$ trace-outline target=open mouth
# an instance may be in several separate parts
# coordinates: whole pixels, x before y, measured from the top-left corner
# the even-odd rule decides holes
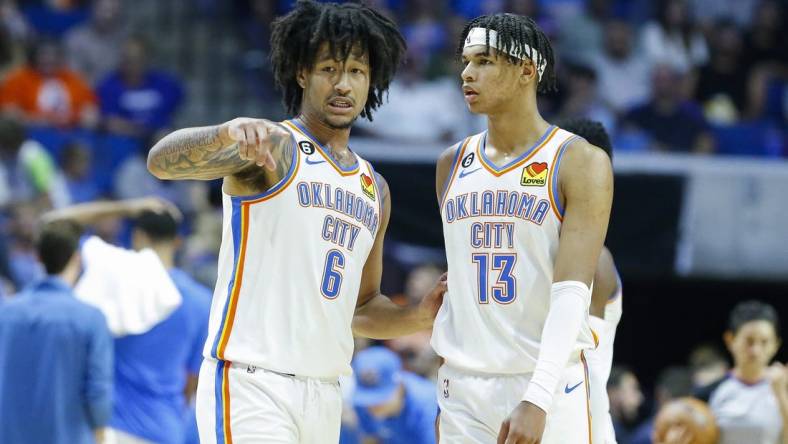
[[[345,98],[338,97],[329,101],[329,105],[330,107],[340,111],[351,110],[353,106],[352,100]]]

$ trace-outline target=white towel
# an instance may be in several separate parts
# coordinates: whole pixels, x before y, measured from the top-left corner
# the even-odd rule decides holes
[[[182,302],[181,296],[160,259],[152,250],[147,249],[137,252],[108,244],[96,236],[91,236],[82,243],[81,252],[84,271],[76,285],[75,292],[79,299],[100,309],[106,318],[109,329],[115,337],[147,332],[169,316]]]

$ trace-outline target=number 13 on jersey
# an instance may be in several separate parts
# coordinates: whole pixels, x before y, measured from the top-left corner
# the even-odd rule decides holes
[[[500,304],[508,304],[512,302],[516,299],[516,279],[512,272],[517,259],[516,253],[474,253],[471,260],[476,264],[478,280],[478,302],[481,304],[488,304],[490,293],[494,301]]]

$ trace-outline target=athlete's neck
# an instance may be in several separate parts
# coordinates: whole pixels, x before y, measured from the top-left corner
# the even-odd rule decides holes
[[[296,118],[317,140],[323,146],[330,149],[335,154],[341,155],[348,150],[348,144],[350,132],[350,127],[342,129],[334,128],[328,125],[320,119],[307,112],[303,112]]]
[[[765,376],[765,369],[761,366],[746,366],[738,366],[733,369],[733,375],[738,379],[743,382],[747,384],[754,384],[760,382]]]
[[[518,110],[514,110],[488,115],[488,127],[487,144],[493,147],[499,152],[510,153],[517,153],[527,149],[537,142],[550,126],[540,115],[534,105],[529,111],[522,107]]]

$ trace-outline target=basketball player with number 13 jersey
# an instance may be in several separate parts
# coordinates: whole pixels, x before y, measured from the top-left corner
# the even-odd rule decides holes
[[[536,93],[554,88],[553,54],[548,39],[530,18],[506,13],[472,19],[463,32],[460,48],[465,68],[462,73],[464,96],[471,112],[487,115],[488,131],[468,137],[442,154],[438,164],[436,186],[443,224],[448,263],[448,291],[434,324],[432,346],[445,361],[438,374],[439,432],[441,443],[558,444],[590,443],[591,436],[588,393],[589,383],[582,350],[596,346],[588,318],[592,281],[607,227],[612,196],[611,164],[603,151],[582,139],[543,120],[536,107]]]

